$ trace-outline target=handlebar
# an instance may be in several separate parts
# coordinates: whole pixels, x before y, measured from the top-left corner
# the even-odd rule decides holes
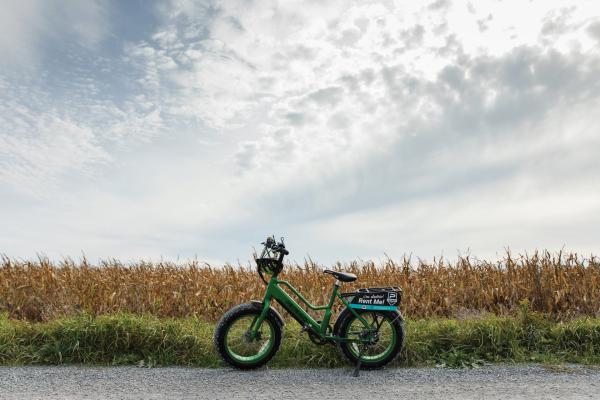
[[[289,252],[285,247],[283,236],[278,244],[276,241],[273,236],[267,238],[266,241],[261,243],[264,247],[263,253],[263,257],[268,250],[281,254],[280,255],[280,260],[282,259],[284,255],[289,255]]]
[[[286,249],[285,248],[283,244],[277,244],[273,246],[270,248],[274,251],[287,255],[289,254],[289,251]]]

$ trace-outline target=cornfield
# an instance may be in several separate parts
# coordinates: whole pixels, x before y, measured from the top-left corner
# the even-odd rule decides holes
[[[85,260],[77,262],[68,259],[55,263],[43,258],[33,261],[20,261],[3,257],[0,264],[0,312],[12,318],[34,321],[46,321],[83,312],[96,315],[124,312],[154,315],[160,317],[195,317],[208,321],[215,321],[231,306],[254,299],[260,299],[265,288],[253,268],[241,266],[212,267],[192,260],[184,264],[143,262],[124,264],[116,260],[104,261],[92,266]],[[600,263],[596,257],[585,258],[575,254],[537,252],[532,255],[513,256],[508,252],[501,261],[493,262],[483,261],[467,257],[459,258],[454,263],[441,259],[428,263],[405,258],[399,262],[389,259],[377,264],[367,261],[334,264],[333,268],[357,273],[359,280],[343,286],[345,292],[356,288],[389,285],[399,286],[403,289],[402,312],[412,318],[443,317],[459,317],[470,314],[492,313],[498,315],[513,315],[525,300],[533,311],[542,312],[557,320],[565,320],[581,316],[600,316]],[[314,304],[326,304],[333,281],[331,276],[323,274],[321,266],[309,261],[302,265],[287,265],[282,276],[296,287]]]

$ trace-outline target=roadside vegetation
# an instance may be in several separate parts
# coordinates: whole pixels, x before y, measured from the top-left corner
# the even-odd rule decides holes
[[[212,346],[213,324],[195,318],[175,319],[125,314],[94,316],[82,314],[77,316],[63,317],[47,322],[29,322],[0,317],[0,364],[49,364],[82,363],[89,364],[155,366],[174,365],[212,367],[223,366]],[[394,364],[398,366],[422,365],[454,367],[473,367],[488,362],[538,362],[549,363],[576,362],[588,364],[600,364],[600,318],[582,318],[558,323],[529,310],[525,302],[518,316],[510,317],[489,316],[465,319],[437,319],[410,320],[405,321],[406,335],[405,347]],[[309,341],[292,320],[285,328],[282,348],[270,365],[274,367],[335,367],[347,365],[332,345],[318,346]]]
[[[183,264],[138,262],[126,264],[112,260],[93,265],[70,260],[54,263],[42,258],[35,261],[14,260],[4,257],[0,263],[0,364],[52,364],[73,363],[152,366],[173,365],[214,367],[223,365],[213,349],[212,338],[215,322],[229,307],[263,297],[264,286],[251,266],[227,266],[216,268],[197,262]],[[508,253],[497,263],[466,257],[451,263],[441,259],[430,263],[406,258],[399,262],[387,259],[377,264],[370,262],[338,263],[333,268],[349,270],[360,276],[355,286],[345,285],[346,292],[358,287],[393,285],[404,289],[401,310],[405,317],[406,343],[395,365],[440,365],[450,367],[468,367],[490,362],[527,362],[600,364],[600,261],[592,256],[586,258],[573,254],[545,253],[517,256]],[[295,321],[283,312],[286,322],[282,347],[270,365],[274,367],[330,367],[346,365],[333,346],[318,346],[309,341]],[[321,273],[321,266],[309,261],[302,265],[287,265],[283,276],[315,304],[324,304],[332,286],[332,278]]]
[[[193,261],[180,265],[166,262],[152,263],[142,261],[128,264],[111,259],[92,266],[87,260],[76,262],[70,260],[54,263],[42,258],[35,261],[12,260],[5,257],[0,260],[0,313],[7,313],[11,318],[32,321],[47,321],[84,312],[91,315],[127,313],[176,318],[195,318],[210,322],[216,321],[226,309],[238,304],[263,297],[264,286],[251,265],[215,267]],[[449,318],[489,313],[499,316],[515,315],[522,300],[528,300],[531,311],[542,312],[558,322],[580,317],[600,317],[600,260],[593,256],[586,258],[573,254],[543,252],[516,256],[507,253],[501,261],[494,262],[465,257],[452,262],[441,259],[429,263],[407,257],[400,261],[386,259],[377,264],[369,261],[335,264],[333,268],[349,270],[360,277],[353,285],[344,285],[343,289],[348,292],[354,288],[390,285],[401,287],[404,291],[401,308],[403,314],[413,319],[442,317]],[[315,304],[326,304],[332,284],[331,277],[322,273],[322,266],[308,260],[304,265],[287,265],[282,275]]]

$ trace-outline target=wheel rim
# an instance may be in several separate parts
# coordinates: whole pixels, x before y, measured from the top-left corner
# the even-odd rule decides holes
[[[390,320],[388,316],[374,312],[367,312],[360,315],[374,328],[380,327],[378,332],[379,337],[375,343],[369,345],[364,349],[360,357],[361,361],[370,362],[376,362],[385,359],[394,349],[397,340],[396,329]],[[360,333],[365,330],[363,323],[355,317],[349,324],[347,337],[351,339],[360,339]],[[351,353],[358,359],[362,345],[356,342],[350,342],[348,347]]]
[[[275,340],[275,331],[270,321],[265,320],[257,331],[257,337],[253,339],[249,339],[248,332],[257,315],[245,315],[233,321],[229,326],[225,335],[225,347],[228,354],[234,359],[242,363],[256,363],[266,356],[272,348]]]

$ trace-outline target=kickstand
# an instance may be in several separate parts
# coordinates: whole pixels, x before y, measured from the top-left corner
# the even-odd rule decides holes
[[[361,361],[363,352],[366,348],[366,345],[361,345],[360,348],[358,358],[353,375],[355,377],[359,377],[359,373],[361,365]]]

